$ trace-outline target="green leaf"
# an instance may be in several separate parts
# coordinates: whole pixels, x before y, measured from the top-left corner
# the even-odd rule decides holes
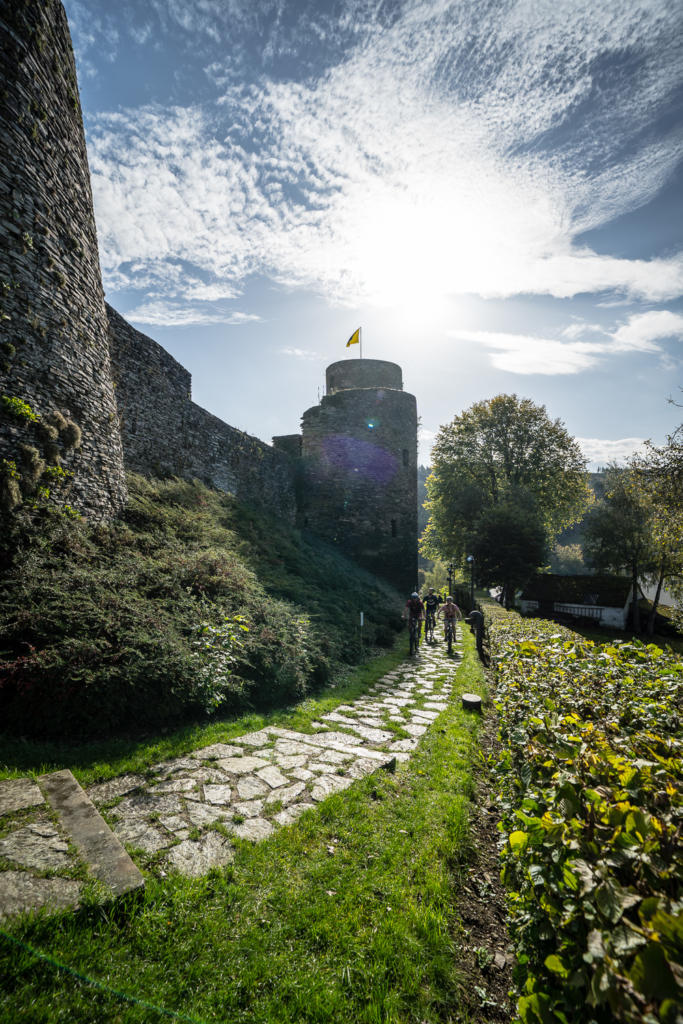
[[[529,838],[526,832],[517,830],[511,833],[509,837],[510,846],[514,853],[517,855],[521,854],[526,848],[528,846]]]
[[[563,979],[568,977],[570,972],[568,967],[561,957],[555,954],[547,956],[544,962],[547,969],[552,972],[561,976]]]
[[[629,976],[636,989],[648,998],[665,999],[675,999],[679,994],[678,987],[670,966],[666,958],[661,943],[652,941],[637,956]]]
[[[611,952],[619,957],[629,954],[642,947],[647,941],[646,937],[627,925],[618,925],[614,930],[610,938],[610,942]]]
[[[616,923],[619,920],[630,901],[626,898],[632,894],[625,893],[616,881],[611,880],[607,880],[598,887],[595,894],[596,903],[599,909],[605,918],[612,923]]]

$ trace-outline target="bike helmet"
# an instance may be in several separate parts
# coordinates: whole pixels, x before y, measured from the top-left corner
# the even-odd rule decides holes
[[[411,598],[414,599],[419,599],[419,595],[416,591],[411,594]]]
[[[446,602],[453,601],[452,595],[451,597],[450,595],[445,598]]]

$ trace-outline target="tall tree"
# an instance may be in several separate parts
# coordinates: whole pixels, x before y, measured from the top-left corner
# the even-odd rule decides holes
[[[558,532],[579,520],[591,501],[583,455],[578,445],[559,420],[550,420],[544,407],[513,395],[500,395],[490,400],[476,403],[439,430],[432,453],[433,471],[427,482],[429,521],[423,543],[426,554],[463,557],[476,539],[480,522],[483,531],[488,513],[501,506],[503,518],[520,523],[519,509],[526,509],[528,517],[539,525],[546,542],[551,543]],[[540,549],[530,544],[537,567]],[[496,582],[504,583],[502,575]]]
[[[657,569],[657,548],[653,538],[651,497],[641,485],[638,477],[632,467],[607,466],[605,497],[591,511],[587,520],[584,537],[584,555],[589,565],[598,570],[626,571],[630,574],[633,588],[633,629],[640,633],[639,580]]]
[[[656,587],[646,629],[651,636],[654,631],[654,622],[662,589],[665,583],[678,599],[679,605],[683,604],[683,424],[668,437],[665,445],[658,447],[647,441],[644,451],[633,458],[630,463],[634,488],[642,492],[648,502],[650,535],[654,548],[654,565],[649,574],[649,579]],[[683,611],[679,609],[679,623],[683,626]]]
[[[487,586],[501,584],[503,593],[502,600],[507,609],[514,601],[515,590],[528,582],[538,567],[544,563],[547,555],[547,544],[543,524],[531,506],[512,501],[505,501],[483,511],[477,520],[476,531],[470,542],[470,552],[475,561],[476,575],[480,585]]]

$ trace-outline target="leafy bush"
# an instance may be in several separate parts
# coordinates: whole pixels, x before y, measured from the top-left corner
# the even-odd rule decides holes
[[[519,1016],[526,1024],[553,1022],[673,1022],[679,1019],[683,953],[683,905],[679,883],[683,875],[681,782],[683,773],[680,709],[683,663],[676,655],[636,642],[597,646],[550,622],[498,615],[489,625],[505,754],[502,761],[504,850],[503,878],[509,890],[511,927],[518,954]]]
[[[329,679],[335,663],[358,660],[360,652],[356,631],[359,610],[366,610],[366,643],[386,642],[398,623],[401,604],[397,594],[320,541],[238,505],[230,496],[175,479],[161,483],[131,476],[129,505],[118,522],[90,525],[46,507],[22,529],[5,555],[8,568],[0,582],[0,717],[5,727],[22,734],[83,736],[110,732],[129,726],[149,727],[190,715],[223,714],[295,700]]]

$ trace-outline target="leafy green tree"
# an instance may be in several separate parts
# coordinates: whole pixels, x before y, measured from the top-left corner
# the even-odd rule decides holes
[[[475,559],[476,574],[479,584],[483,586],[502,585],[504,606],[508,609],[514,601],[515,590],[525,584],[545,560],[547,551],[545,530],[541,520],[528,505],[506,501],[483,511],[477,522],[477,528],[470,545],[471,553]]]
[[[606,471],[606,496],[591,511],[587,520],[584,538],[584,557],[594,569],[629,573],[633,587],[633,628],[638,633],[641,628],[638,596],[640,579],[657,569],[657,546],[653,538],[652,515],[653,510],[651,497],[642,485],[642,481],[632,468],[610,465]]]
[[[493,543],[485,516],[500,506],[504,509],[501,522],[521,524],[520,508],[541,530],[548,545],[560,531],[579,520],[591,501],[583,455],[578,445],[559,420],[550,420],[544,407],[513,395],[500,395],[490,400],[476,403],[439,430],[432,453],[434,469],[427,482],[429,522],[423,541],[423,551],[433,557],[465,557],[482,529]],[[529,547],[529,561],[539,558],[535,567],[542,564],[541,547],[534,544]],[[501,558],[492,556],[502,570]],[[493,582],[504,583],[503,576]]]
[[[657,606],[665,583],[678,599],[679,604],[683,604],[683,424],[667,440],[666,444],[658,447],[647,441],[644,452],[631,459],[632,488],[642,494],[643,503],[647,503],[649,515],[649,527],[654,550],[654,560],[647,577],[656,589],[647,625],[648,633],[652,636]],[[679,611],[677,617],[679,627],[683,627],[683,612]]]
[[[583,557],[583,552],[580,544],[556,544],[551,552],[550,563],[551,572],[561,575],[584,575],[587,571]]]

